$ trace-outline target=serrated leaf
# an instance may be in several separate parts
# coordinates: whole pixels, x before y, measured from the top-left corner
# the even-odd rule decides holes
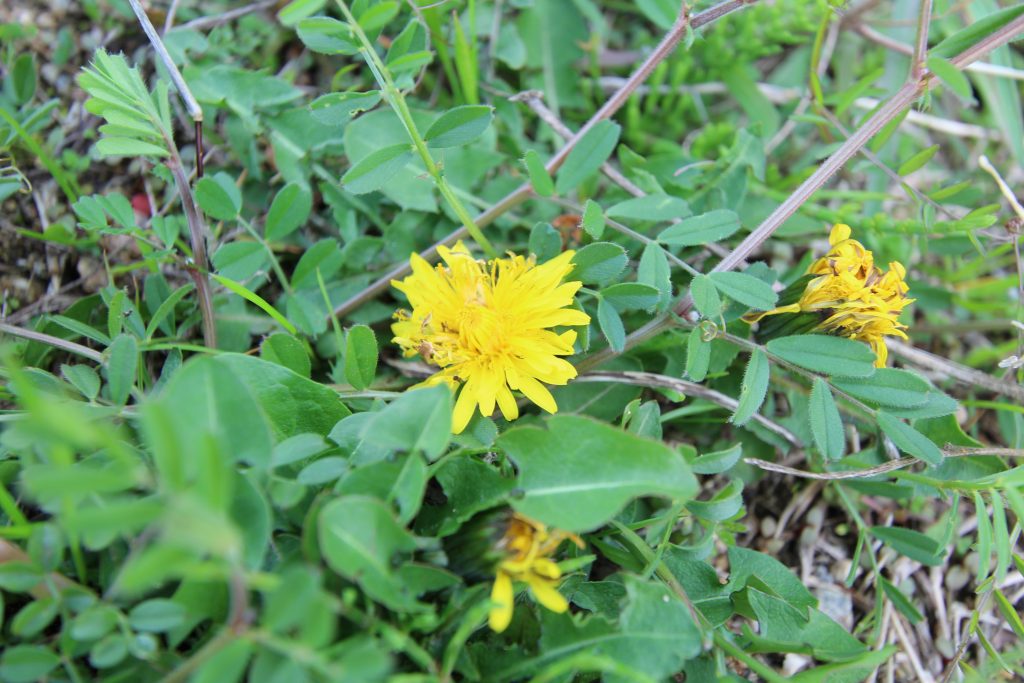
[[[767,355],[759,349],[755,349],[751,354],[743,379],[737,407],[730,421],[737,425],[742,425],[749,421],[758,410],[766,397],[770,375],[770,367]]]
[[[745,273],[727,272],[712,272],[708,277],[713,281],[718,291],[732,299],[753,309],[760,310],[769,310],[774,307],[778,297],[772,286],[753,276]]]
[[[918,458],[934,466],[941,464],[943,460],[943,455],[941,451],[932,441],[912,427],[899,419],[883,411],[878,411],[876,418],[879,426],[883,431],[901,451]]]
[[[556,183],[556,189],[559,194],[563,194],[575,188],[590,175],[598,170],[608,159],[618,142],[622,127],[607,119],[599,122],[584,135],[570,152],[558,173]]]
[[[842,420],[830,389],[824,379],[815,377],[808,405],[809,418],[813,439],[818,449],[827,460],[835,460],[843,456],[845,441]]]
[[[674,246],[696,246],[717,242],[730,236],[740,229],[739,217],[731,210],[719,209],[685,219],[661,232],[657,238],[659,242]]]
[[[868,345],[848,339],[823,335],[797,335],[770,340],[767,344],[768,352],[786,361],[803,368],[828,375],[843,377],[870,377],[875,371],[875,354]]]
[[[428,129],[424,135],[429,147],[434,148],[446,148],[466,144],[482,134],[487,128],[493,118],[493,108],[483,105],[465,105],[448,110],[437,119]]]

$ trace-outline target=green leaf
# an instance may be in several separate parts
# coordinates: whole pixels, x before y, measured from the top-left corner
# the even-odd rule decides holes
[[[899,553],[922,564],[930,566],[942,566],[946,550],[934,539],[919,532],[899,527],[872,526],[869,530],[874,536]]]
[[[936,76],[955,93],[962,98],[969,100],[973,99],[971,86],[965,74],[952,64],[941,57],[932,55],[928,58],[926,63],[929,70]]]
[[[494,112],[491,107],[483,105],[465,105],[448,110],[437,119],[428,129],[423,137],[431,148],[444,148],[457,146],[465,144],[480,136],[488,127],[492,121]]]
[[[928,438],[909,425],[897,418],[883,411],[878,411],[876,418],[879,426],[900,450],[920,459],[934,466],[941,464],[943,460],[943,455],[939,448]]]
[[[219,283],[227,288],[260,308],[292,334],[298,333],[295,326],[290,322],[268,302],[264,299],[239,283],[233,281],[223,275],[213,274],[212,277]]]
[[[146,327],[145,334],[146,341],[151,339],[164,319],[171,315],[180,301],[195,288],[192,283],[186,283],[167,296],[160,304],[156,311],[155,311]]]
[[[217,220],[231,220],[236,218],[240,209],[240,195],[236,196],[214,177],[204,177],[198,181],[195,190],[196,200],[203,212]]]
[[[317,98],[308,106],[315,119],[326,126],[341,126],[348,122],[351,117],[360,112],[369,110],[376,106],[381,100],[381,93],[375,90],[367,92],[353,91],[328,93]]]
[[[268,256],[267,251],[260,243],[251,241],[237,241],[224,244],[213,254],[213,264],[220,274],[229,279],[238,281],[247,279],[268,266]]]
[[[1019,639],[1024,639],[1024,625],[1019,614],[1014,606],[1000,588],[994,588],[994,595],[996,599],[996,604],[1006,621]]]
[[[618,124],[606,119],[595,124],[579,141],[570,152],[557,175],[556,190],[559,194],[564,194],[575,188],[605,163],[617,145],[622,128]]]
[[[674,246],[694,246],[717,242],[730,236],[740,229],[739,217],[731,210],[719,209],[685,219],[661,232],[657,238],[659,242]]]
[[[768,352],[786,361],[803,368],[830,376],[864,378],[871,376],[875,371],[875,355],[869,346],[863,343],[839,337],[812,334],[791,336],[771,340],[767,344]]]
[[[544,262],[556,256],[562,250],[562,239],[560,233],[547,223],[538,222],[531,230],[528,240],[528,251],[537,257],[538,262]]]
[[[834,385],[842,391],[871,404],[902,409],[916,408],[926,404],[930,392],[934,391],[925,379],[909,371],[890,368],[878,368],[871,377],[865,379],[847,378],[834,380]]]
[[[774,307],[778,297],[772,286],[753,276],[745,273],[727,272],[712,272],[708,276],[719,291],[734,300],[751,308],[759,310],[769,310]]]
[[[107,364],[107,378],[111,401],[118,405],[125,405],[135,380],[135,376],[138,360],[138,346],[135,337],[127,334],[121,334],[111,343]]]
[[[556,615],[544,610],[542,616],[541,643],[535,663],[521,658],[511,659],[520,666],[562,660],[572,653],[592,653],[604,656],[627,668],[628,676],[624,676],[621,669],[597,680],[618,681],[669,681],[673,674],[685,668],[702,650],[700,630],[689,607],[662,584],[645,581],[625,573],[622,578],[626,594],[616,624],[599,617],[574,622],[568,614]],[[520,676],[504,675],[497,680],[521,680]]]
[[[283,366],[304,377],[309,378],[311,374],[311,362],[309,353],[301,341],[292,335],[278,332],[268,336],[260,345],[260,357],[270,362]]]
[[[45,647],[33,645],[13,645],[5,648],[0,658],[0,678],[7,683],[33,683],[43,678],[51,671],[59,665],[61,659],[55,654]]]
[[[551,197],[554,193],[554,183],[538,153],[532,149],[527,151],[524,157],[524,163],[532,186],[537,195],[543,197]]]
[[[928,52],[932,55],[946,59],[950,59],[959,54],[1015,19],[1024,13],[1024,5],[1011,5],[1011,6],[988,15],[976,21],[945,39]]]
[[[89,400],[93,400],[98,396],[100,388],[100,378],[96,372],[92,367],[85,365],[78,364],[76,365],[61,365],[61,375]]]
[[[132,138],[115,136],[102,138],[96,144],[97,151],[104,156],[148,156],[165,157],[170,155],[165,147],[145,141]]]
[[[660,292],[655,288],[649,285],[638,283],[626,282],[612,285],[600,291],[601,296],[615,307],[617,311],[640,310],[651,310],[656,306],[660,298]]]
[[[190,679],[190,683],[237,683],[241,680],[252,654],[255,645],[250,640],[234,640],[225,647],[202,662]],[[293,4],[302,0],[295,0]]]
[[[690,288],[690,293],[697,311],[705,318],[716,318],[722,313],[722,302],[714,283],[707,275],[699,274],[693,277]]]
[[[648,243],[643,251],[638,268],[637,277],[639,282],[655,287],[659,290],[661,297],[661,304],[666,306],[672,295],[671,273],[667,257],[664,250],[658,245],[654,243]]]
[[[682,456],[660,443],[634,436],[614,427],[579,416],[557,415],[546,419],[548,430],[537,427],[515,427],[499,437],[498,444],[515,462],[519,469],[519,488],[524,494],[511,503],[520,512],[552,526],[571,531],[591,530],[607,522],[631,499],[643,495],[665,496],[678,501],[689,500],[696,492],[696,482]]]
[[[266,240],[275,241],[282,239],[304,224],[309,216],[312,206],[312,198],[309,191],[296,183],[289,183],[275,195],[266,219],[265,230]]]
[[[879,576],[878,578],[886,596],[893,604],[908,620],[912,624],[916,624],[923,620],[923,617],[907,596],[897,587],[889,581],[883,577]]]
[[[11,619],[10,629],[13,634],[23,639],[28,639],[38,634],[50,625],[56,617],[60,606],[56,600],[52,598],[36,599],[26,605]]]
[[[815,377],[808,405],[809,418],[813,439],[820,453],[828,460],[836,460],[843,456],[845,441],[842,420],[828,384],[819,377]]]
[[[628,261],[625,251],[621,246],[608,242],[596,242],[582,248],[573,255],[574,270],[567,276],[566,281],[579,280],[589,284],[604,284],[618,277],[626,267]]]
[[[607,210],[607,215],[612,218],[646,221],[665,221],[690,216],[691,212],[688,203],[682,199],[665,194],[652,194],[646,196],[633,198],[616,204]]]
[[[120,615],[117,609],[109,605],[100,604],[90,607],[76,616],[71,623],[70,636],[76,640],[84,641],[97,640],[107,634],[119,623]]]
[[[369,496],[349,495],[332,500],[323,507],[318,518],[318,536],[320,549],[328,566],[338,574],[359,584],[371,598],[392,609],[404,612],[416,607],[414,597],[393,571],[396,555],[409,554],[417,548],[415,538],[400,525],[384,502]]]
[[[752,352],[743,377],[737,407],[730,421],[737,425],[743,425],[755,415],[766,397],[770,374],[770,367],[767,355],[758,348]]]
[[[602,332],[608,341],[610,346],[615,352],[620,353],[625,349],[625,330],[621,318],[613,305],[612,305],[602,297],[598,301],[598,307],[597,316],[599,325]]]
[[[357,17],[357,22],[364,31],[368,33],[372,33],[382,28],[397,15],[399,8],[399,4],[393,0],[386,0],[374,3]]]
[[[853,683],[865,680],[900,649],[895,644],[876,650],[869,650],[861,655],[838,662],[816,666],[798,673],[790,679],[793,683]]]
[[[720,474],[732,468],[739,460],[742,454],[742,443],[738,443],[725,449],[705,454],[697,458],[690,463],[692,470],[695,474],[708,475],[713,475]]]
[[[582,225],[584,229],[590,237],[596,240],[600,239],[604,232],[605,226],[605,217],[599,204],[592,200],[588,199],[585,204],[582,219]]]
[[[786,566],[772,556],[746,548],[734,546],[727,549],[730,569],[729,586],[736,590],[746,586],[752,586],[769,594],[777,596],[793,607],[805,614],[808,608],[813,608],[817,603],[816,598],[808,590],[797,576]]]
[[[711,352],[711,343],[704,340],[700,328],[693,328],[688,337],[685,371],[690,380],[701,383],[706,377],[710,366]]]
[[[743,503],[742,493],[743,489],[743,482],[739,479],[732,479],[727,485],[717,492],[709,500],[693,500],[686,503],[686,508],[697,517],[712,522],[722,522],[735,517],[742,507]]]
[[[927,163],[934,155],[941,146],[937,144],[924,149],[915,154],[902,164],[899,167],[897,171],[898,175],[905,176],[919,169]]]
[[[303,19],[298,22],[297,29],[298,36],[307,47],[312,51],[324,54],[355,54],[360,48],[350,25],[332,18],[320,16]]]
[[[435,460],[446,450],[451,437],[452,393],[447,385],[442,384],[406,391],[382,410],[372,415],[367,421],[361,433],[367,443],[384,448],[411,451],[421,451],[431,460]]]
[[[378,189],[405,167],[413,159],[413,153],[408,144],[397,144],[379,149],[366,156],[354,165],[343,175],[341,182],[346,190],[357,195],[367,193]]]
[[[16,58],[10,71],[10,75],[12,90],[16,104],[23,105],[29,102],[36,92],[37,82],[35,59],[33,53],[24,53]]]
[[[374,380],[378,359],[378,350],[376,338],[372,329],[364,325],[355,325],[346,332],[346,345],[344,363],[344,370],[347,381],[358,390],[366,389]]]
[[[164,632],[172,630],[184,622],[186,617],[185,608],[177,602],[165,599],[152,599],[137,604],[128,614],[128,619],[132,628],[138,631],[151,632]]]
[[[292,0],[278,12],[277,17],[280,22],[285,26],[291,27],[296,25],[300,21],[322,10],[326,4],[326,0]]]

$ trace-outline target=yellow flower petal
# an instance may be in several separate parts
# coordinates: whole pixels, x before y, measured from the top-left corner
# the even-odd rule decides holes
[[[553,612],[558,613],[565,612],[568,608],[568,602],[564,596],[558,592],[553,581],[532,575],[525,578],[529,586],[532,593],[541,605]]]
[[[514,604],[514,593],[512,579],[506,574],[499,571],[496,576],[491,594],[491,600],[494,604],[489,613],[488,623],[490,628],[497,633],[505,631],[512,620]]]

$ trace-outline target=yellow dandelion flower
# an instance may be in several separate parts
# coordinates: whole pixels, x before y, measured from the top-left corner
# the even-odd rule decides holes
[[[900,262],[890,262],[888,271],[882,272],[874,263],[873,253],[851,237],[851,228],[844,224],[837,224],[832,228],[829,239],[831,247],[827,254],[813,263],[807,271],[813,277],[808,281],[798,302],[745,318],[752,323],[766,316],[783,313],[816,313],[823,317],[816,328],[827,333],[867,342],[876,353],[876,366],[885,367],[887,357],[886,336],[896,336],[906,339],[905,326],[897,321],[906,306],[915,300],[906,297],[909,289],[904,280],[906,271]]]
[[[572,307],[581,281],[562,282],[572,269],[572,250],[538,266],[534,258],[514,255],[485,262],[473,258],[461,241],[453,249],[439,248],[443,263],[433,267],[415,253],[411,256],[412,275],[391,284],[406,295],[413,310],[397,312],[392,327],[395,341],[407,357],[417,355],[441,369],[422,384],[429,385],[445,382],[458,392],[453,418],[453,432],[461,433],[478,407],[483,416],[493,415],[496,405],[507,420],[515,420],[519,413],[513,391],[518,391],[549,413],[557,412],[556,402],[545,385],[564,385],[577,374],[575,367],[561,356],[572,356],[577,333],[573,331],[554,332],[552,327],[588,325],[590,316]]]
[[[526,583],[531,593],[542,606],[556,613],[566,612],[569,603],[556,588],[562,575],[558,566],[550,557],[564,540],[570,539],[582,549],[583,543],[579,536],[558,530],[550,530],[543,524],[518,514],[512,514],[509,519],[507,528],[496,549],[504,555],[497,565],[491,595],[493,606],[489,615],[489,627],[498,634],[507,628],[513,616],[514,582],[521,581]]]

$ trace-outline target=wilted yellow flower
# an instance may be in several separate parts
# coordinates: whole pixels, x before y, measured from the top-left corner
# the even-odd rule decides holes
[[[555,530],[549,531],[545,525],[521,515],[514,514],[509,517],[507,529],[498,544],[497,550],[504,555],[496,567],[491,599],[494,604],[489,615],[489,627],[499,633],[507,628],[513,616],[514,581],[524,581],[540,604],[553,612],[560,613],[567,611],[568,602],[556,589],[562,574],[558,566],[550,557],[564,540],[571,539],[582,549],[583,541],[574,534]]]
[[[513,389],[550,413],[557,412],[556,402],[544,384],[564,385],[577,374],[575,367],[560,356],[572,355],[577,333],[573,330],[556,333],[550,327],[589,325],[590,316],[571,307],[582,282],[562,282],[572,269],[572,250],[538,266],[534,259],[515,255],[486,262],[474,259],[460,241],[453,249],[438,248],[444,263],[433,267],[415,253],[411,256],[412,275],[391,284],[407,295],[413,311],[398,310],[393,326],[394,341],[402,347],[405,356],[418,355],[442,369],[422,384],[429,385],[445,382],[458,392],[453,418],[453,432],[463,431],[478,405],[481,415],[492,416],[496,405],[507,420],[515,420],[519,415]]]
[[[869,343],[876,355],[876,366],[884,367],[888,357],[884,336],[896,336],[906,339],[905,326],[897,321],[905,306],[915,301],[906,297],[909,288],[904,280],[905,268],[898,262],[890,262],[888,271],[884,272],[874,265],[873,254],[858,241],[851,238],[851,228],[844,224],[837,224],[832,229],[829,240],[831,247],[827,254],[813,263],[807,273],[814,276],[807,284],[798,302],[746,318],[751,323],[765,316],[783,313],[818,313],[824,317],[815,329]]]

